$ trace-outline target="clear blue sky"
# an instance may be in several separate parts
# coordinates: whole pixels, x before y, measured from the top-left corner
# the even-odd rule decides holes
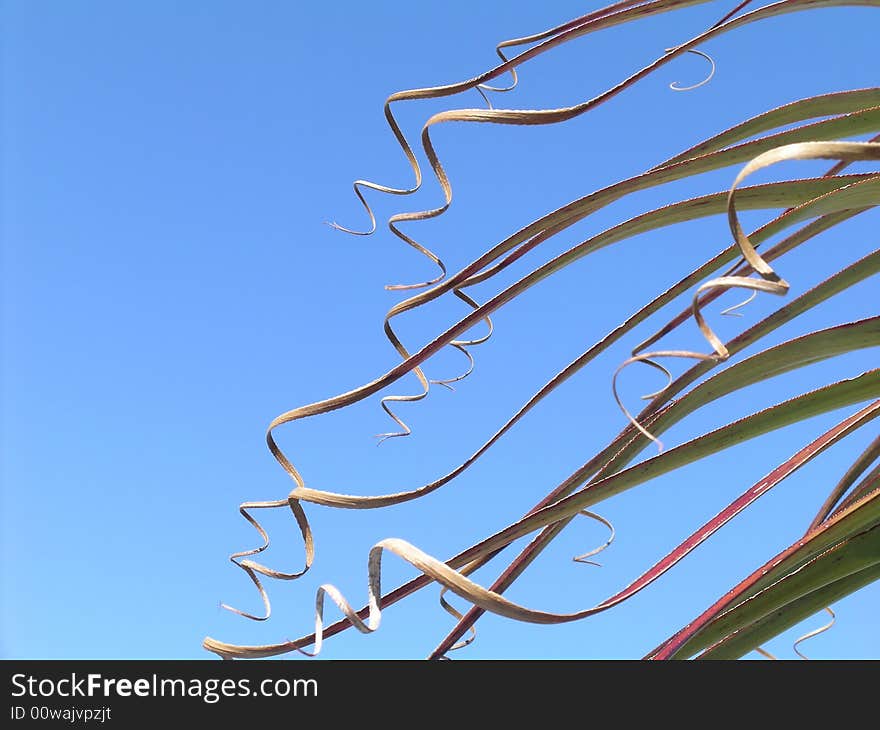
[[[383,511],[347,512],[307,507],[317,538],[317,561],[298,583],[270,583],[274,618],[258,626],[219,609],[220,601],[258,611],[257,594],[226,556],[258,541],[236,510],[240,501],[284,498],[292,484],[264,448],[264,428],[276,414],[370,381],[398,361],[380,329],[384,313],[400,296],[382,285],[423,280],[433,270],[384,231],[366,239],[332,231],[324,220],[360,227],[365,218],[349,186],[356,177],[408,186],[411,174],[383,122],[382,101],[392,91],[465,79],[493,65],[495,42],[544,29],[599,6],[591,2],[296,3],[290,2],[43,2],[8,0],[2,4],[2,540],[0,652],[8,658],[199,658],[204,635],[239,643],[274,642],[310,631],[315,586],[332,581],[360,606],[366,597],[366,552],[382,537],[398,536],[444,558],[520,516],[623,426],[610,392],[610,375],[648,324],[556,392],[464,477],[424,500]],[[706,44],[719,67],[711,84],[687,94],[671,92],[668,83],[698,81],[706,67],[698,57],[682,58],[590,115],[541,129],[449,124],[434,135],[457,196],[448,215],[417,230],[454,270],[529,221],[577,197],[640,171],[746,117],[804,96],[876,84],[877,9],[855,8],[802,13],[756,25]],[[436,387],[424,403],[400,409],[415,435],[376,446],[372,436],[390,425],[373,397],[349,410],[293,425],[278,437],[312,486],[371,495],[414,487],[456,466],[549,377],[639,305],[729,241],[726,221],[720,217],[640,237],[577,263],[498,312],[496,337],[476,350],[477,371],[453,393]],[[864,429],[785,482],[649,590],[617,610],[571,626],[535,627],[486,616],[476,643],[454,658],[639,658],[775,552],[801,535],[828,489],[874,434]],[[751,444],[748,458],[730,451],[613,500],[598,509],[617,526],[618,538],[597,569],[569,560],[606,539],[603,530],[586,520],[574,523],[508,594],[516,601],[547,610],[574,611],[609,596],[784,458],[844,415],[838,412]],[[518,109],[563,106],[588,98],[719,19],[734,2],[714,2],[578,40],[523,68],[520,89],[495,103]],[[369,637],[350,631],[326,642],[325,658],[425,657],[451,626],[433,587],[386,611],[380,632]],[[870,213],[803,247],[778,267],[799,293],[875,247],[878,217]],[[838,604],[838,625],[803,648],[813,657],[880,657],[876,585]],[[694,184],[682,184],[620,202],[529,256],[504,281],[639,209],[730,185],[734,168]],[[877,364],[873,350],[800,371],[796,378],[724,400],[730,417]],[[869,280],[773,340],[876,313],[876,281]],[[402,337],[414,345],[426,342],[464,310],[445,301],[400,321]],[[301,565],[301,548],[290,514],[266,519],[274,540],[266,562],[292,570]],[[481,106],[478,94],[399,107],[399,118],[414,138],[427,115],[442,108]],[[431,180],[418,195],[405,200],[370,195],[379,216],[436,205],[440,192]],[[726,338],[782,303],[766,296],[718,328]],[[665,438],[675,444],[724,417],[716,413],[691,419]],[[433,378],[458,373],[462,360],[444,353],[427,368]],[[383,585],[390,588],[412,575],[410,567],[389,556]],[[767,647],[786,657],[793,638],[824,621],[818,616]],[[633,397],[656,381],[633,375],[625,389]],[[670,346],[699,346],[691,326]],[[500,562],[477,576],[490,583],[502,566]]]

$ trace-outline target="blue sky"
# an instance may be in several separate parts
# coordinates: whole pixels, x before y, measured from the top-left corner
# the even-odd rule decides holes
[[[434,270],[383,230],[368,239],[333,231],[325,220],[361,227],[365,217],[349,187],[355,177],[408,186],[412,176],[383,121],[382,101],[395,90],[463,80],[493,65],[495,42],[549,28],[599,3],[437,3],[143,2],[2,2],[2,540],[0,653],[4,656],[38,658],[201,658],[204,635],[238,643],[275,642],[311,631],[314,588],[331,581],[360,606],[366,597],[366,558],[371,544],[395,535],[443,558],[516,519],[620,430],[624,422],[611,397],[610,376],[650,323],[574,377],[458,481],[423,500],[382,511],[348,512],[307,507],[318,545],[315,566],[300,582],[270,584],[273,620],[256,625],[219,609],[221,601],[258,611],[257,594],[226,557],[257,542],[236,508],[241,501],[284,498],[292,485],[265,448],[264,427],[282,411],[357,387],[398,362],[382,333],[383,314],[401,297],[384,284],[421,281]],[[433,136],[454,185],[455,202],[444,218],[411,228],[455,270],[520,227],[566,202],[645,169],[740,120],[800,97],[876,84],[876,8],[841,8],[778,18],[714,40],[705,47],[719,66],[713,82],[688,94],[671,92],[667,84],[701,79],[706,64],[696,57],[680,59],[591,114],[552,128],[446,125]],[[312,486],[371,495],[413,488],[458,464],[554,373],[649,298],[729,242],[726,221],[717,217],[644,236],[576,263],[498,312],[493,340],[475,350],[477,370],[452,393],[436,387],[423,403],[399,409],[415,434],[376,447],[373,435],[390,428],[377,399],[281,430],[279,440]],[[639,658],[804,530],[829,488],[876,432],[866,427],[781,485],[654,586],[617,610],[571,626],[535,627],[486,616],[475,643],[454,658]],[[596,569],[570,560],[606,538],[588,520],[574,523],[508,593],[512,599],[545,610],[573,611],[598,602],[623,585],[779,462],[846,414],[833,413],[725,453],[601,505],[619,535]],[[575,41],[522,68],[520,88],[494,103],[513,108],[558,107],[587,99],[718,20],[734,3],[712,2]],[[377,635],[346,632],[325,644],[324,658],[416,658],[427,655],[451,626],[433,587],[388,610]],[[675,444],[712,425],[876,364],[875,349],[802,370],[790,381],[767,383],[671,430],[665,440]],[[869,212],[805,246],[778,266],[798,294],[874,248],[878,216]],[[500,278],[503,284],[570,246],[637,211],[731,184],[734,168],[621,201],[545,245]],[[813,657],[877,657],[880,653],[875,585],[839,603],[836,628],[803,647]],[[776,336],[775,343],[814,328],[876,314],[876,281],[869,280]],[[445,299],[399,322],[404,342],[424,344],[465,311]],[[298,533],[288,513],[265,520],[274,540],[265,561],[289,570],[302,564]],[[413,139],[429,114],[449,106],[480,107],[472,91],[453,100],[398,105],[398,117]],[[369,195],[379,218],[437,204],[440,192],[431,181],[407,199]],[[726,338],[781,304],[766,296],[718,328]],[[444,352],[427,367],[431,378],[458,373],[461,358]],[[383,582],[389,588],[412,576],[409,566],[388,557]],[[792,639],[824,621],[818,616],[767,646],[788,657]],[[634,374],[625,387],[631,398],[656,381]],[[693,328],[681,328],[673,346],[700,347]],[[476,575],[488,584],[502,568],[499,561]],[[411,392],[409,378],[387,393]]]

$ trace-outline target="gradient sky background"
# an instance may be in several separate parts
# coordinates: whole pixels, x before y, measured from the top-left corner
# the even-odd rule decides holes
[[[426,499],[383,511],[347,512],[308,507],[319,551],[312,572],[296,583],[269,583],[274,618],[259,626],[219,609],[220,601],[258,611],[257,593],[226,556],[259,541],[236,511],[240,501],[284,498],[292,484],[264,447],[264,428],[279,412],[348,390],[385,372],[398,358],[382,335],[382,315],[400,296],[383,285],[424,280],[434,269],[383,230],[368,239],[333,231],[324,220],[360,227],[366,219],[349,186],[356,177],[409,186],[412,176],[383,121],[382,101],[395,90],[463,80],[493,65],[495,42],[539,31],[598,7],[599,3],[451,2],[147,2],[6,0],[3,4],[2,252],[2,656],[36,658],[209,658],[199,645],[205,634],[236,643],[275,642],[311,631],[314,588],[331,581],[360,606],[366,598],[366,558],[372,543],[395,535],[443,558],[516,519],[616,433],[625,421],[611,398],[610,376],[634,344],[662,322],[656,317],[571,380],[460,479]],[[593,113],[551,128],[447,125],[433,136],[455,188],[454,206],[442,219],[409,228],[455,270],[521,226],[579,196],[642,170],[747,117],[804,96],[876,84],[877,9],[845,8],[796,14],[754,25],[705,45],[719,66],[709,86],[677,94],[667,84],[702,79],[705,62],[682,57]],[[288,427],[278,438],[312,486],[371,495],[412,488],[456,466],[549,377],[666,285],[729,242],[729,230],[721,216],[643,236],[580,261],[497,313],[494,339],[474,351],[478,368],[452,393],[436,387],[424,403],[399,408],[415,435],[376,446],[373,434],[390,429],[376,396],[344,411]],[[841,443],[770,493],[654,586],[614,611],[572,625],[537,627],[486,616],[475,643],[452,658],[638,658],[803,531],[829,489],[874,434],[870,426]],[[621,587],[766,472],[846,414],[838,411],[714,457],[601,505],[619,535],[596,569],[570,560],[606,539],[602,527],[577,520],[509,592],[511,599],[545,610],[572,611],[595,604]],[[495,102],[509,108],[558,107],[587,99],[718,20],[735,2],[712,2],[575,41],[522,68],[520,88]],[[453,624],[438,606],[436,585],[388,610],[377,635],[346,632],[325,644],[325,658],[417,658],[427,655]],[[876,349],[805,369],[785,382],[771,381],[667,432],[668,445],[761,407],[876,364]],[[778,267],[798,294],[875,247],[878,216],[870,212],[784,258]],[[726,189],[737,170],[632,196],[573,228],[477,292],[482,298],[555,254],[633,213],[701,191]],[[837,604],[837,626],[803,647],[811,657],[880,657],[876,585]],[[775,343],[814,328],[876,314],[877,279],[863,283],[772,338]],[[399,322],[403,341],[422,345],[465,310],[445,300]],[[301,567],[301,545],[289,512],[265,519],[274,540],[265,562],[290,570]],[[442,108],[482,106],[476,91],[455,99],[397,106],[399,118],[413,138],[429,114]],[[437,204],[438,188],[431,180],[408,200],[371,194],[378,217]],[[766,295],[744,310],[744,319],[714,319],[726,339],[783,303]],[[658,382],[648,374],[629,371],[621,386],[630,404]],[[431,378],[457,374],[464,361],[454,353],[443,353],[427,367]],[[819,615],[766,646],[790,658],[792,639],[825,621]],[[388,556],[383,583],[389,589],[414,574],[406,564]],[[690,325],[665,342],[669,347],[703,347]],[[476,575],[488,584],[503,567],[498,562]],[[414,392],[411,377],[387,393]],[[804,176],[828,164],[785,169]],[[744,216],[750,224],[769,219],[767,211]]]

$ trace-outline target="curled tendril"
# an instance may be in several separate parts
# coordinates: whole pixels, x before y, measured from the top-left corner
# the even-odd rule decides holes
[[[468,360],[469,366],[466,371],[459,375],[451,378],[435,380],[437,379],[428,380],[431,383],[449,387],[451,383],[461,381],[473,372],[475,364],[474,358],[467,348],[485,343],[491,338],[494,330],[494,325],[491,318],[487,317],[483,320],[486,325],[486,332],[481,336],[466,340],[457,339],[450,342],[449,346],[462,352]],[[479,309],[480,305],[473,299],[463,292],[456,290],[455,292],[456,296],[467,304],[475,311]]]
[[[668,387],[673,379],[669,370],[654,360],[659,357],[671,357],[704,360],[718,360],[717,356],[682,350],[666,350],[634,355],[623,362],[616,370],[612,377],[612,393],[618,406],[634,428],[651,441],[657,445],[659,454],[663,451],[663,443],[638,421],[625,406],[619,394],[617,387],[617,379],[623,370],[634,363],[641,362],[663,372],[667,379],[665,386],[654,393],[644,397],[655,397],[663,393]]]
[[[690,49],[686,52],[703,57],[710,65],[710,69],[708,75],[702,80],[694,84],[686,86],[681,86],[677,81],[669,84],[669,89],[680,92],[690,91],[698,88],[708,83],[714,76],[716,69],[715,63],[711,56],[702,51],[695,49]],[[675,47],[664,49],[668,53],[674,51]]]
[[[476,86],[476,89],[490,110],[494,108],[490,98],[486,92],[505,93],[513,90],[518,85],[518,79],[515,67],[512,67],[510,70],[512,81],[510,85],[502,87],[498,87],[487,84],[480,84]],[[509,59],[504,54],[501,50],[500,44],[496,49],[497,54],[502,60],[502,62],[507,63]]]
[[[746,299],[736,304],[721,311],[720,314],[726,316],[743,317],[742,313],[735,311],[745,306],[755,299],[757,295],[757,290],[754,290]]]
[[[832,628],[836,620],[835,612],[830,607],[826,607],[824,610],[829,614],[831,618],[829,622],[818,628],[807,633],[800,637],[793,643],[792,647],[795,653],[803,660],[808,660],[809,658],[800,651],[798,647],[801,643],[825,632]]]
[[[395,402],[418,402],[428,395],[430,384],[439,384],[451,390],[450,384],[462,380],[472,373],[475,365],[474,359],[467,348],[485,343],[490,339],[494,331],[494,324],[488,315],[482,318],[486,326],[486,332],[482,336],[469,339],[453,339],[446,345],[463,353],[468,360],[469,366],[466,371],[456,377],[428,380],[420,366],[413,368],[412,372],[418,379],[423,389],[419,394],[387,396],[381,399],[380,404],[387,414],[401,427],[401,431],[378,434],[379,444],[390,438],[396,438],[411,435],[411,430],[407,424],[392,411],[388,403]],[[386,336],[403,359],[407,360],[411,355],[392,328],[390,322],[396,312],[393,308],[385,317],[384,330]],[[459,288],[455,288],[452,293],[474,311],[480,310],[481,305]]]
[[[559,34],[561,26],[557,27],[539,34],[504,41],[496,46],[496,55],[501,59],[502,63],[507,64],[510,60],[504,53],[502,49],[506,47],[513,47],[532,43],[538,40]],[[507,86],[494,86],[484,83],[478,85],[478,89],[492,92],[501,93],[512,91],[518,84],[518,76],[514,65],[510,69],[511,83]]]
[[[663,365],[654,361],[646,360],[644,364],[648,364],[654,368],[663,372],[667,380],[666,384],[662,388],[650,393],[644,394],[639,397],[643,400],[652,400],[664,393],[673,380],[671,372]]]
[[[759,291],[784,297],[790,289],[789,283],[779,276],[770,265],[758,252],[740,225],[735,204],[735,194],[738,186],[747,176],[761,169],[786,160],[834,159],[845,162],[880,159],[880,142],[823,141],[794,143],[774,148],[757,156],[741,169],[730,188],[727,200],[728,223],[735,242],[750,271],[756,273],[761,278],[752,278],[747,271],[719,276],[699,286],[692,297],[691,312],[704,338],[713,349],[712,353],[677,350],[654,351],[637,354],[645,343],[634,350],[633,355],[619,366],[612,379],[612,388],[615,400],[630,423],[658,446],[660,452],[663,448],[662,443],[631,415],[623,404],[616,389],[617,377],[624,368],[636,362],[642,362],[658,367],[653,360],[659,357],[672,357],[701,360],[726,360],[729,356],[728,349],[709,326],[702,312],[702,305],[706,299],[704,293],[734,289],[748,289],[753,294],[746,301],[727,309],[727,313],[751,301]]]
[[[284,498],[284,500],[242,503],[239,508],[240,513],[257,531],[264,542],[258,547],[234,553],[229,557],[230,561],[245,572],[258,590],[264,607],[264,615],[261,616],[247,612],[224,603],[219,604],[222,608],[246,618],[257,621],[266,621],[271,615],[271,605],[268,595],[257,574],[281,580],[295,580],[309,571],[314,559],[314,542],[310,527],[301,506],[296,502]],[[248,511],[252,509],[274,509],[287,506],[291,509],[299,526],[304,545],[305,561],[303,569],[297,572],[282,572],[248,559],[240,560],[263,552],[269,547],[270,541],[267,531]]]
[[[616,535],[614,526],[609,520],[594,512],[584,509],[577,514],[596,520],[610,530],[609,536],[605,542],[590,551],[573,557],[573,562],[601,567],[601,563],[589,559],[602,552],[612,544]],[[445,594],[450,590],[447,586],[443,586],[439,595],[439,601],[442,608],[455,619],[460,621],[465,616],[445,599]],[[468,629],[469,636],[455,643],[446,652],[459,650],[473,643],[477,635],[475,626],[471,625]],[[460,571],[462,575],[469,575],[477,569],[482,566],[482,561],[476,561]],[[436,657],[440,659],[450,659],[444,654]]]
[[[410,427],[398,416],[391,409],[388,403],[413,402],[417,402],[427,397],[428,392],[428,388],[427,384],[424,380],[424,376],[420,374],[419,380],[423,382],[424,388],[423,392],[419,394],[409,395],[392,395],[383,397],[380,401],[380,405],[387,415],[401,427],[401,431],[376,434],[377,446],[389,439],[409,436],[412,432]]]
[[[443,585],[439,595],[439,601],[442,608],[457,621],[465,617],[462,613],[446,600],[445,595],[450,589]],[[468,629],[469,636],[457,642],[450,647],[446,652],[457,651],[471,644],[476,638],[477,634],[475,626],[470,626]],[[451,659],[445,654],[438,658],[446,659]]]
[[[469,363],[468,369],[458,376],[441,380],[433,379],[429,381],[430,383],[442,386],[453,392],[454,390],[452,383],[462,380],[473,372],[475,366],[475,362],[473,357],[467,349],[463,345],[456,344],[454,347],[465,355]]]
[[[589,559],[605,550],[611,545],[615,538],[615,528],[611,522],[597,513],[587,510],[581,510],[578,514],[588,517],[603,524],[610,532],[609,536],[604,543],[588,552],[571,558],[574,562],[601,567],[601,563]]]
[[[477,86],[476,89],[485,102],[487,109],[491,110],[495,108],[494,107],[489,97],[483,89],[479,86]]]
[[[419,394],[385,396],[380,401],[380,405],[387,415],[401,427],[402,431],[377,434],[378,445],[389,439],[411,435],[411,429],[391,408],[388,403],[415,402],[425,399],[429,392],[430,384],[437,384],[452,390],[451,384],[462,380],[473,372],[475,365],[474,358],[467,348],[485,343],[492,335],[495,327],[489,316],[482,318],[487,327],[486,333],[480,337],[465,340],[459,339],[452,340],[447,344],[466,356],[469,366],[464,372],[454,377],[443,379],[427,379],[421,367],[416,367],[412,371],[422,385],[422,390]],[[405,361],[411,355],[397,337],[389,323],[390,318],[386,316],[385,333]],[[456,290],[455,295],[475,311],[482,306],[466,294]]]
[[[823,609],[830,614],[831,620],[826,624],[800,637],[793,643],[792,647],[795,653],[803,660],[809,660],[809,658],[798,649],[798,645],[807,640],[827,631],[832,628],[836,620],[836,616],[830,606]],[[777,660],[778,658],[761,647],[757,647],[755,651],[766,658],[773,660]]]

